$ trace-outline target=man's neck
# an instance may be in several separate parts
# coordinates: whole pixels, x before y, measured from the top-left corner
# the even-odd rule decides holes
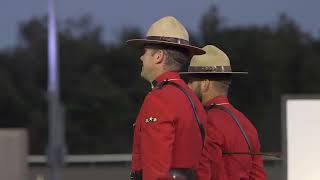
[[[205,105],[211,100],[219,96],[226,96],[226,94],[224,93],[220,93],[213,91],[211,91],[211,92],[207,94],[203,94],[202,99],[202,104]]]
[[[161,75],[169,71],[158,69],[160,70],[158,70],[155,72],[154,72],[152,80],[148,81],[151,83],[155,80]]]

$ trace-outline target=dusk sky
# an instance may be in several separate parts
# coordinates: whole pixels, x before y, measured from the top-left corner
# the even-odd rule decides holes
[[[58,20],[63,20],[69,17],[75,18],[88,14],[92,16],[95,24],[103,25],[104,29],[104,39],[107,40],[113,39],[122,28],[134,26],[139,27],[146,31],[151,24],[158,19],[164,16],[170,15],[174,16],[178,19],[187,27],[189,31],[197,32],[200,18],[208,9],[212,5],[216,5],[219,9],[221,16],[225,18],[228,25],[272,24],[276,21],[279,14],[283,12],[296,21],[304,31],[312,33],[316,37],[320,38],[320,10],[320,0],[244,0],[239,1],[223,0],[160,0],[156,1],[150,0],[56,0],[56,11]],[[44,16],[47,12],[47,0],[1,0],[0,23],[1,30],[0,37],[0,48],[13,46],[17,43],[18,27],[19,23],[29,20],[34,16]]]

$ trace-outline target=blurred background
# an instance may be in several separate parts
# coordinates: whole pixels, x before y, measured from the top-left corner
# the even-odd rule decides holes
[[[255,1],[225,1],[221,0],[213,1],[206,0],[196,1],[174,1],[166,0],[158,1],[142,0],[138,1],[122,0],[97,1],[73,0],[64,1],[56,0],[56,9],[58,25],[61,100],[65,108],[66,147],[69,155],[94,155],[117,154],[118,160],[99,161],[99,156],[93,156],[98,160],[74,162],[74,166],[92,170],[93,166],[98,168],[104,179],[128,179],[129,166],[130,162],[122,156],[131,153],[132,135],[132,125],[146,94],[150,89],[150,85],[140,78],[141,65],[139,59],[141,52],[125,47],[126,39],[144,37],[146,31],[153,22],[164,16],[173,15],[188,28],[192,44],[202,47],[207,44],[215,45],[224,51],[229,57],[234,70],[248,70],[248,75],[234,78],[231,88],[230,97],[232,103],[249,117],[258,130],[263,152],[281,152],[281,97],[286,94],[314,94],[320,92],[320,74],[318,73],[320,65],[320,31],[319,14],[320,1],[281,0]],[[45,160],[35,159],[45,154],[48,142],[47,51],[47,2],[39,0],[20,1],[16,0],[2,0],[0,15],[0,129],[24,128],[28,135],[28,154],[32,155],[28,162],[31,168],[30,179],[45,180]],[[276,161],[268,162],[269,179],[281,176],[280,165]],[[100,177],[90,176],[92,180],[103,179]],[[272,166],[277,166],[272,173]],[[68,175],[67,179],[74,179]],[[116,174],[111,178],[110,174]]]

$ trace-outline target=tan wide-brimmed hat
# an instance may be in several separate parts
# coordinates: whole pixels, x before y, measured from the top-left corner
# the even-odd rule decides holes
[[[128,45],[140,48],[144,47],[146,45],[163,45],[183,48],[189,51],[191,55],[200,55],[206,53],[201,48],[194,46],[190,45],[189,39],[189,35],[186,29],[176,18],[171,16],[166,16],[168,17],[164,17],[152,24],[147,33],[146,37],[143,39],[132,39],[127,41]]]
[[[188,67],[188,72],[180,72],[181,75],[191,75],[212,74],[246,74],[249,72],[236,72],[232,71],[229,58],[228,57],[224,52],[215,46],[211,45],[208,45],[202,48],[206,53],[207,54],[202,55],[196,55],[192,57],[189,68]]]

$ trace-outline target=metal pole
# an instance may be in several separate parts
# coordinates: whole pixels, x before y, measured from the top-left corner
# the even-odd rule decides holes
[[[60,102],[59,91],[59,81],[58,54],[58,44],[56,22],[55,11],[54,0],[48,0],[48,102],[49,136],[48,142],[47,157],[49,169],[49,180],[62,180],[63,175],[64,157],[66,150],[65,151],[64,122],[64,113],[63,108]]]

